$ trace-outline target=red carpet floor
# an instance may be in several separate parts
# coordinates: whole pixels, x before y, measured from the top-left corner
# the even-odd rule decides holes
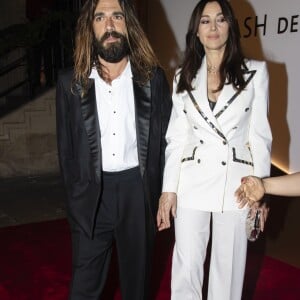
[[[67,296],[70,277],[70,267],[71,255],[69,230],[66,220],[59,220],[4,228],[0,229],[0,300],[66,300]],[[291,266],[269,257],[265,257],[251,245],[249,250],[243,300],[265,300],[272,299],[293,300],[300,299],[300,270]],[[159,300],[165,300],[170,299],[170,268],[171,250],[173,242],[173,235],[170,231],[158,234],[157,244],[155,254],[152,288],[153,294],[152,299]],[[113,259],[108,282],[104,294],[104,300],[120,300],[116,262],[114,257]]]

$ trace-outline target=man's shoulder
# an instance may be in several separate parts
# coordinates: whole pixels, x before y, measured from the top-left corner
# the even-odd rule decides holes
[[[158,66],[156,66],[153,71],[153,76],[156,76],[161,77],[161,76],[165,77],[165,72],[162,67]]]
[[[165,72],[163,68],[159,66],[156,66],[154,69],[152,75],[153,73],[151,80],[152,84],[155,83],[160,82],[160,83],[164,82],[162,83],[167,83],[166,73]]]
[[[59,70],[58,75],[58,81],[67,82],[71,82],[73,80],[74,74],[74,69],[73,67],[69,67],[69,68]]]

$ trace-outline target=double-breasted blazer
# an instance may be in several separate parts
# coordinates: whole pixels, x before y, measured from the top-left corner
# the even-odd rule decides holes
[[[102,188],[101,184],[102,172],[101,140],[95,93],[95,82],[90,79],[90,87],[87,94],[81,98],[82,90],[80,84],[73,83],[73,69],[61,72],[58,79],[56,100],[57,120],[57,138],[59,162],[67,193],[67,210],[69,218],[78,225],[90,238],[92,236]],[[162,174],[164,165],[165,135],[171,111],[172,102],[168,84],[162,69],[157,68],[152,79],[144,85],[139,85],[139,79],[133,69],[133,85],[135,106],[137,142],[139,165],[144,187],[146,213],[149,217],[148,229],[155,230],[154,222],[162,184]]]
[[[246,62],[248,70],[245,70],[244,77],[247,84],[244,90],[240,92],[234,89],[232,85],[225,84],[219,96],[213,112],[208,104],[207,87],[207,69],[206,58],[204,57],[202,64],[192,84],[193,88],[191,92],[176,93],[177,83],[179,75],[175,76],[173,88],[173,108],[167,134],[166,162],[164,176],[163,192],[176,192],[179,206],[207,211],[215,211],[238,210],[238,205],[235,200],[234,193],[240,184],[241,177],[252,174],[261,177],[268,176],[270,171],[270,154],[272,137],[267,115],[268,111],[268,74],[265,62],[250,60]]]

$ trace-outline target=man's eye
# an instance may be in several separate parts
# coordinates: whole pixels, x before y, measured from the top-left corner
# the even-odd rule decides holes
[[[124,17],[121,15],[118,15],[114,16],[115,21],[116,20],[120,20],[118,21],[123,20]]]
[[[104,17],[102,16],[96,16],[95,19],[96,22],[103,21]]]

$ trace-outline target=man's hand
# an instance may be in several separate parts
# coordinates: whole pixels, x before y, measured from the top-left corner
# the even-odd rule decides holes
[[[163,192],[159,200],[159,206],[157,214],[157,222],[158,230],[161,231],[165,229],[170,228],[171,224],[170,219],[170,214],[174,217],[176,217],[177,200],[177,196],[176,193]]]

